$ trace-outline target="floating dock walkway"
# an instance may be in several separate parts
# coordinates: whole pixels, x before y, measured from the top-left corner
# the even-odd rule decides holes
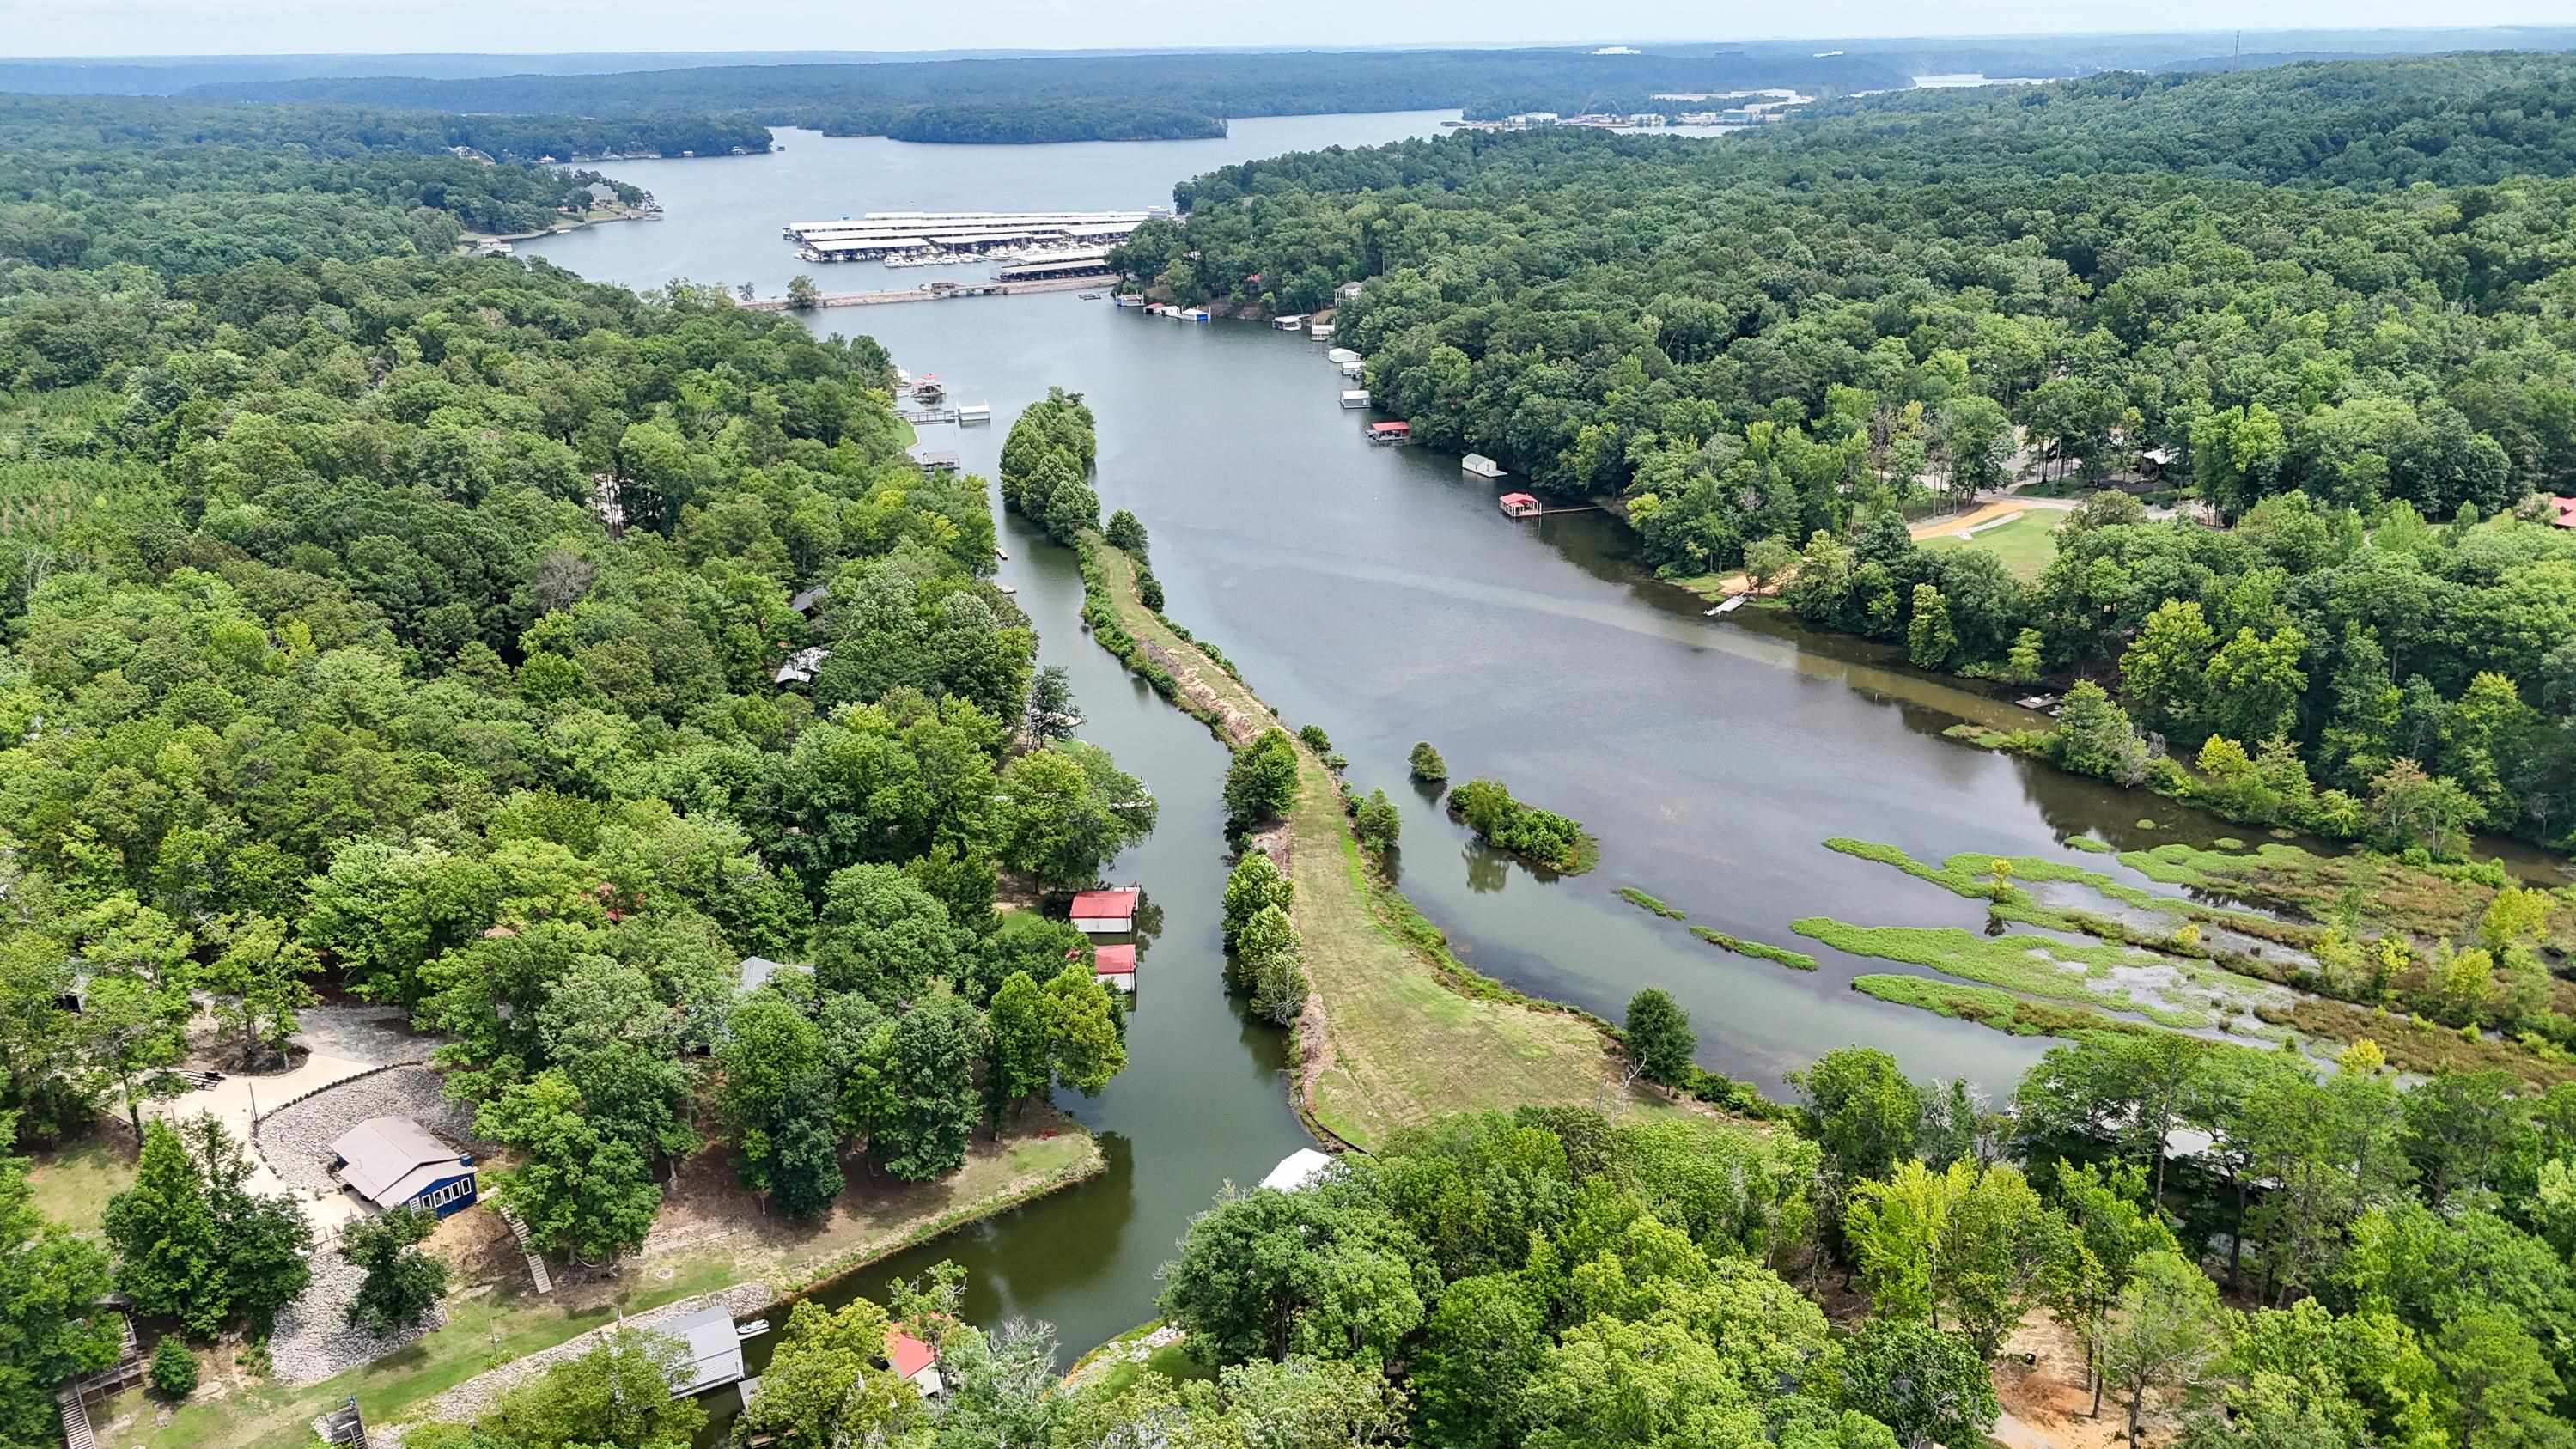
[[[826,294],[816,298],[815,307],[826,308],[946,300],[954,298],[1016,295],[1068,291],[1098,285],[1097,276],[1049,278],[1021,281],[960,284],[934,283],[907,289]],[[785,298],[769,298],[735,304],[745,310],[774,312],[791,310]]]

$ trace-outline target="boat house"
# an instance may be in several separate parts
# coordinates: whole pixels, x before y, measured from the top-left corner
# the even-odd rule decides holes
[[[1344,365],[1363,362],[1362,354],[1347,348],[1335,347],[1326,351],[1326,360],[1337,365]]]
[[[682,1342],[686,1349],[684,1360],[688,1376],[672,1387],[673,1398],[692,1397],[742,1380],[746,1374],[740,1336],[730,1312],[720,1302],[658,1327],[657,1331]]]
[[[1398,421],[1372,423],[1368,430],[1369,441],[1376,444],[1403,444],[1411,440],[1409,423]]]
[[[1340,406],[1346,409],[1359,409],[1369,407],[1371,399],[1370,394],[1366,389],[1343,390],[1340,395]]]
[[[1114,990],[1132,993],[1136,988],[1136,947],[1132,944],[1105,944],[1095,947],[1094,955],[1095,976],[1099,983]]]
[[[1308,335],[1317,340],[1327,340],[1334,334],[1335,328],[1334,324],[1323,322],[1312,322],[1307,327]]]
[[[1121,934],[1131,932],[1141,892],[1135,889],[1107,889],[1079,892],[1073,899],[1070,912],[1071,924],[1088,935]]]
[[[1512,518],[1538,517],[1543,510],[1539,501],[1534,496],[1524,492],[1506,493],[1499,498],[1498,505],[1503,513]]]
[[[1508,475],[1495,459],[1476,453],[1469,453],[1461,460],[1462,471],[1467,475],[1488,480],[1498,479]]]
[[[962,459],[957,452],[949,450],[937,450],[920,447],[911,448],[909,455],[914,463],[925,473],[958,473],[962,468]]]
[[[476,1173],[471,1155],[453,1149],[409,1118],[381,1116],[360,1121],[332,1143],[337,1178],[379,1211],[408,1206],[426,1209],[443,1218],[475,1203],[477,1196]]]
[[[1271,324],[1275,330],[1293,332],[1302,330],[1306,324],[1302,314],[1273,317]]]

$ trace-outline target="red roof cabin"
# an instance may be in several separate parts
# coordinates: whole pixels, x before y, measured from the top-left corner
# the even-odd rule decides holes
[[[911,1384],[926,1398],[937,1398],[944,1392],[944,1385],[936,1369],[937,1354],[931,1345],[899,1329],[889,1328],[886,1335],[884,1355],[892,1370],[898,1377]]]
[[[1091,934],[1119,934],[1131,931],[1140,892],[1133,889],[1083,891],[1073,898],[1070,914],[1071,923],[1078,929]]]
[[[2567,529],[2576,529],[2576,497],[2564,496],[2551,496],[2548,500],[2549,505],[2546,519],[2552,526]]]
[[[1514,492],[1502,495],[1497,502],[1501,511],[1511,518],[1522,518],[1539,516],[1543,507],[1533,495],[1523,492]]]
[[[1136,982],[1136,948],[1132,943],[1096,946],[1094,954],[1095,977],[1100,983],[1113,989],[1132,992]]]
[[[1398,421],[1372,423],[1367,431],[1371,443],[1388,444],[1401,444],[1409,442],[1411,437],[1409,423]]]

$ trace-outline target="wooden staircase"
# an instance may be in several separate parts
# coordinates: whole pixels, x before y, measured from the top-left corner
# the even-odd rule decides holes
[[[551,1293],[553,1286],[550,1273],[542,1254],[533,1247],[530,1232],[517,1213],[495,1206],[511,1230],[526,1259],[537,1293]],[[74,1449],[84,1449],[83,1445]]]
[[[57,1398],[64,1438],[68,1449],[96,1449],[95,1436],[83,1397],[74,1389],[65,1389],[57,1394]]]

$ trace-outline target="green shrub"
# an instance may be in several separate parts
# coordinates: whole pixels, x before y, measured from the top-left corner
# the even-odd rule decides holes
[[[147,1374],[153,1388],[169,1399],[184,1399],[193,1393],[199,1382],[199,1368],[196,1360],[180,1336],[170,1333],[160,1339],[149,1359]]]
[[[1445,783],[1448,777],[1445,762],[1439,752],[1427,741],[1420,741],[1413,746],[1409,756],[1410,773],[1415,780],[1434,783]]]

